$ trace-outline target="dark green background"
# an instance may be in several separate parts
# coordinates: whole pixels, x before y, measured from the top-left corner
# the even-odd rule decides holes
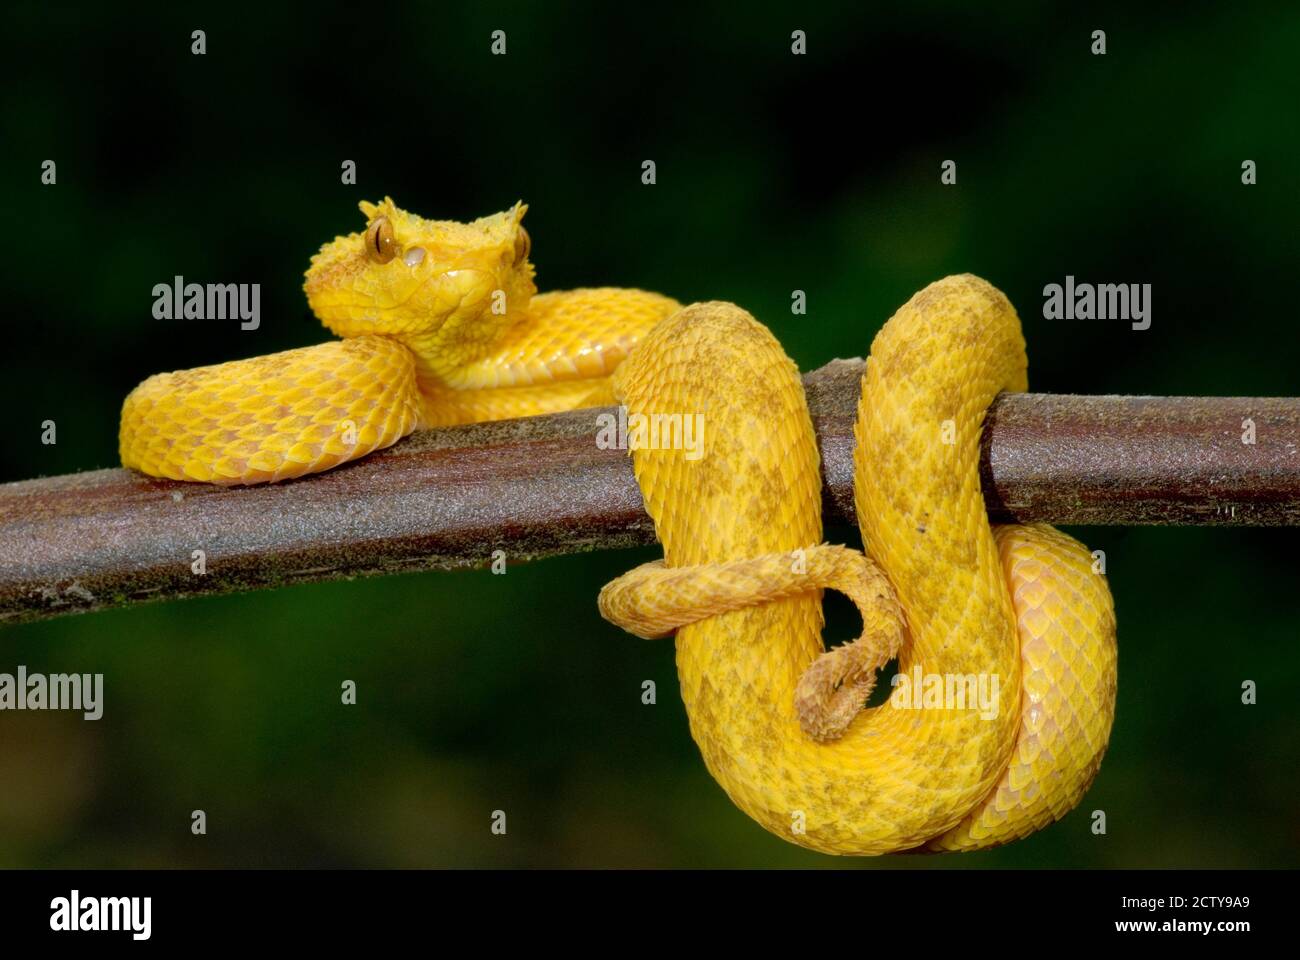
[[[644,4],[584,8],[316,3],[296,14],[274,6],[194,14],[64,13],[39,4],[11,11],[3,42],[3,143],[6,444],[0,445],[0,480],[115,466],[119,401],[145,375],[321,341],[301,291],[301,273],[319,243],[362,225],[355,202],[385,196],[429,217],[473,218],[525,198],[542,289],[609,283],[650,287],[683,299],[734,299],[770,325],[802,369],[865,352],[881,323],[920,286],[949,273],[972,270],[1004,289],[1024,318],[1034,388],[1054,392],[1296,396],[1297,75],[1300,12],[1281,5],[1187,3],[1055,13],[1021,2],[994,14],[927,2],[908,11],[698,3],[679,10]],[[839,861],[803,851],[765,833],[735,809],[708,776],[685,727],[669,644],[637,641],[601,621],[593,602],[601,584],[655,551],[581,555],[489,573],[424,574],[185,602],[7,628],[0,639],[0,670],[104,672],[107,712],[97,724],[62,714],[0,714],[0,865],[1295,866],[1300,857],[1297,805],[1298,572],[1291,530],[1094,528],[1072,531],[1106,553],[1120,623],[1120,704],[1108,756],[1092,792],[1065,821],[1006,849],[961,857]],[[1070,273],[1082,280],[1153,284],[1153,327],[1138,334],[1123,321],[1043,321],[1041,287]],[[199,282],[260,282],[263,327],[244,334],[235,322],[154,321],[151,287],[178,274]],[[839,642],[856,624],[835,600],[827,637]],[[338,705],[341,680],[358,681],[360,706]],[[209,835],[190,836],[189,810],[207,810]],[[489,32],[507,30],[508,56],[489,56]],[[1089,55],[1091,29],[1108,30],[1108,55]],[[41,160],[58,161],[58,186],[39,185]],[[808,55],[789,54],[791,29],[808,31]],[[958,185],[939,185],[941,160],[958,161]],[[509,835],[489,834],[489,813],[507,810]],[[1258,162],[1259,185],[1240,185],[1241,160]],[[808,315],[790,315],[791,290],[808,291]],[[189,55],[193,28],[207,30],[207,56]],[[357,161],[359,185],[339,184],[342,160]],[[1090,834],[1091,810],[1107,811],[1109,835]],[[1240,705],[1245,679],[1259,682],[1259,706]],[[658,706],[639,703],[644,679],[658,682]],[[642,160],[658,162],[658,185],[640,184]],[[38,442],[44,419],[58,422],[57,446]]]

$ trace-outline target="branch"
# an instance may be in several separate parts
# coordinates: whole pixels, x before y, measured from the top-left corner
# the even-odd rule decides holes
[[[553,555],[653,543],[654,536],[625,451],[596,448],[596,409],[555,415],[426,431],[360,461],[300,480],[254,487],[222,487],[151,479],[118,468],[0,485],[0,621],[14,622],[154,600],[273,587],[285,584],[405,571],[482,566],[500,549],[511,563]],[[1300,399],[1096,397],[1010,393],[999,398],[989,412],[983,435],[981,470],[986,503],[993,519],[1078,524],[1300,525]],[[826,523],[851,526],[853,427],[862,362],[838,360],[804,377],[823,460]],[[1255,423],[1256,443],[1243,443],[1243,420]],[[196,549],[205,553],[206,574],[190,569]]]

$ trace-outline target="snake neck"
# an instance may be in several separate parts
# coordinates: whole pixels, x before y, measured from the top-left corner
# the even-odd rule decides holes
[[[503,305],[498,313],[490,303],[484,308],[454,313],[440,326],[395,334],[391,337],[406,346],[414,356],[417,381],[422,392],[432,395],[463,388],[467,373],[471,368],[500,354],[507,343],[529,327],[534,322],[529,307],[533,290],[530,283],[528,288],[494,296],[493,302]]]

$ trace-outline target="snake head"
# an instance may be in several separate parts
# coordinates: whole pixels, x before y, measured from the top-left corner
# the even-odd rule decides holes
[[[379,204],[362,201],[359,205],[367,220],[365,230],[334,239],[313,256],[304,287],[312,309],[326,327],[343,338],[369,334],[419,338],[453,328],[468,339],[492,342],[535,293],[534,270],[528,259],[530,241],[521,223],[527,208],[522,202],[506,211],[467,223],[423,219],[398,208],[389,197]]]

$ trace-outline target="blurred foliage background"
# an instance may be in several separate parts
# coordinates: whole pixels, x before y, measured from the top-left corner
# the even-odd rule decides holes
[[[802,369],[865,352],[881,323],[920,286],[949,273],[972,270],[1006,290],[1026,324],[1033,388],[1055,392],[1216,395],[1297,395],[1296,298],[1299,10],[1292,5],[1181,3],[1055,11],[1026,1],[991,12],[931,1],[904,10],[696,2],[684,14],[642,5],[365,5],[315,2],[308,13],[270,5],[192,13],[15,6],[3,37],[3,255],[9,335],[1,362],[10,442],[0,446],[0,481],[115,465],[119,401],[145,375],[314,343],[324,338],[301,293],[301,273],[319,243],[362,226],[355,202],[385,196],[425,216],[468,219],[526,199],[542,289],[620,283],[657,289],[683,300],[731,298],[769,324]],[[67,714],[0,713],[0,865],[655,866],[969,867],[974,866],[1294,866],[1300,861],[1297,560],[1293,530],[1074,529],[1106,554],[1120,622],[1120,705],[1108,757],[1085,803],[1061,823],[1007,849],[959,857],[837,862],[772,838],[735,809],[708,776],[686,729],[669,644],[640,642],[602,622],[594,608],[598,587],[654,550],[574,556],[490,573],[423,574],[184,602],[6,628],[0,638],[0,670],[104,672],[106,714],[95,724]],[[1138,334],[1124,321],[1043,321],[1042,287],[1069,274],[1081,280],[1153,284],[1153,327]],[[199,282],[260,282],[263,325],[247,334],[234,322],[153,320],[151,287],[178,274]],[[829,599],[829,641],[848,639],[857,626],[844,603]],[[359,683],[359,706],[338,705],[342,680]],[[189,812],[207,811],[209,835],[190,835]],[[58,186],[39,185],[43,159],[57,160]],[[958,161],[958,185],[939,185],[942,160]],[[507,31],[507,56],[489,55],[491,30]],[[1095,28],[1108,31],[1107,56],[1088,53]],[[808,31],[808,55],[790,55],[794,28]],[[1240,184],[1242,160],[1258,162],[1258,186]],[[1259,705],[1240,705],[1245,679],[1259,682]],[[488,832],[494,809],[509,814],[506,837]],[[808,292],[808,315],[790,314],[793,289]],[[357,162],[359,185],[340,184],[340,163]],[[207,55],[191,56],[191,30],[206,30]],[[1108,835],[1089,832],[1093,809],[1107,811]],[[57,421],[58,445],[39,443],[43,420]],[[642,160],[657,161],[658,184],[641,185]],[[658,682],[658,705],[640,703],[645,679]]]

